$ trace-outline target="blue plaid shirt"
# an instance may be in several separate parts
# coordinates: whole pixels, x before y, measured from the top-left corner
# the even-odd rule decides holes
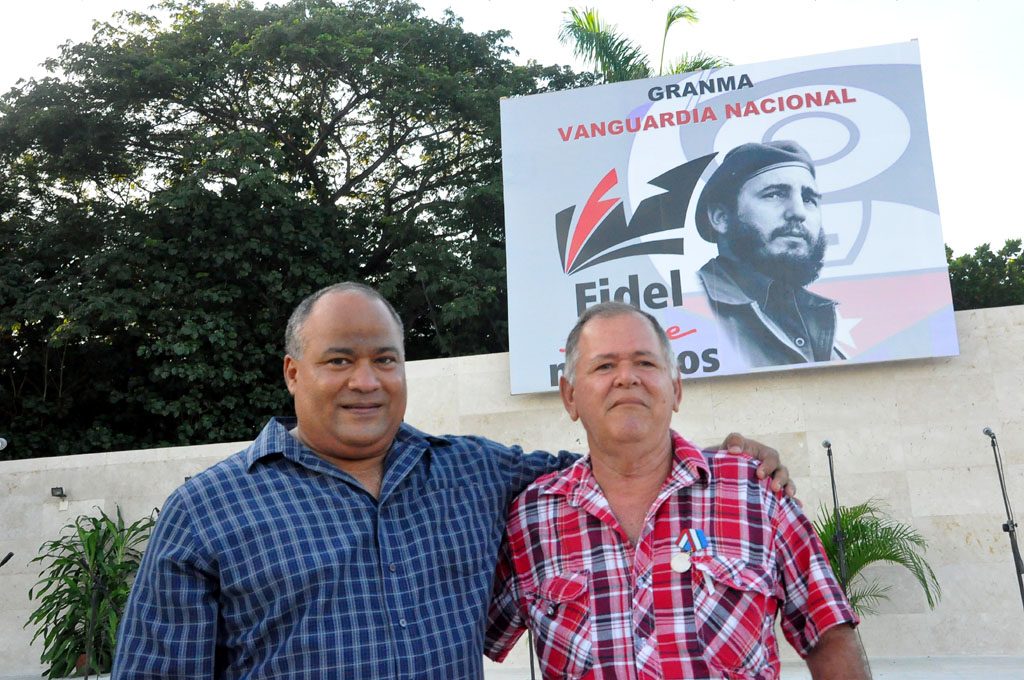
[[[433,437],[403,424],[388,455],[379,500],[366,493],[354,479],[310,451],[287,432],[295,422],[272,419],[251,446],[188,481],[168,498],[146,551],[121,624],[113,680],[240,679],[407,679],[465,680],[482,677],[483,634],[498,549],[509,503],[532,479],[574,461],[573,454],[527,453],[476,437]]]

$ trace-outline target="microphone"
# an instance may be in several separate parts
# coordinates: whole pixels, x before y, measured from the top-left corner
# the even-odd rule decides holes
[[[990,427],[985,427],[982,431],[985,435],[991,438],[995,438],[996,435]]]
[[[827,449],[831,447],[831,443],[830,440],[826,439],[822,441],[821,445],[822,447]]]
[[[9,552],[1,561],[0,559],[0,568],[4,565],[12,558],[14,554],[13,552]]]

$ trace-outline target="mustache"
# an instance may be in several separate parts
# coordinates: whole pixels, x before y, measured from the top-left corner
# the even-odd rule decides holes
[[[768,240],[772,240],[782,237],[795,237],[804,239],[809,244],[813,244],[814,237],[802,222],[795,222],[791,221],[771,232]]]

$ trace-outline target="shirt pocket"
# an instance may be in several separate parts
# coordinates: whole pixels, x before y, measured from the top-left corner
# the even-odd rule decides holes
[[[536,592],[527,595],[528,613],[531,621],[530,626],[534,634],[537,653],[546,678],[578,680],[584,678],[593,667],[593,653],[591,636],[589,572],[583,571],[553,576],[542,582]]]
[[[482,485],[466,484],[461,486],[432,488],[422,495],[416,524],[409,527],[414,541],[421,541],[430,546],[429,550],[423,551],[418,557],[426,568],[436,570],[438,578],[447,581],[483,576],[485,587],[490,587],[500,536],[496,520],[497,513],[486,489]]]
[[[769,662],[766,635],[770,627],[766,620],[769,615],[769,600],[773,591],[771,574],[764,566],[723,555],[698,555],[693,558],[694,576],[694,607],[697,636],[704,648],[704,657],[708,665],[730,678],[753,678],[763,671]]]

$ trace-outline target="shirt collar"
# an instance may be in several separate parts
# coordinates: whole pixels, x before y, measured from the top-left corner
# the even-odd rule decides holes
[[[700,449],[674,431],[670,431],[674,455],[673,465],[670,474],[670,481],[678,482],[680,486],[687,486],[695,482],[699,478],[707,479],[710,475],[710,469],[705,456]]]
[[[295,449],[302,445],[289,434],[289,430],[295,426],[295,418],[276,417],[269,421],[244,454],[247,471],[250,471],[257,462],[274,455],[284,455],[289,458],[294,458]]]
[[[726,257],[719,257],[720,264],[725,272],[742,292],[752,301],[756,301],[762,308],[767,304],[767,300],[772,288],[773,280],[749,266],[745,266],[741,263]]]
[[[309,456],[323,462],[318,456],[289,433],[297,425],[297,419],[293,417],[274,417],[265,426],[259,435],[245,453],[246,470],[250,472],[256,463],[268,457],[280,455],[288,459],[308,466]],[[451,446],[451,441],[446,438],[427,434],[403,422],[396,435],[388,456],[387,466],[392,465],[395,453],[407,450],[425,450],[432,445],[443,446]]]
[[[757,270],[736,260],[720,255],[712,261],[717,265],[713,268],[702,269],[702,273],[711,285],[706,286],[708,296],[716,302],[735,305],[744,305],[756,302],[762,309],[767,305],[768,297],[774,289],[778,289],[780,284]],[[799,306],[834,306],[836,302],[818,295],[801,287],[792,289]]]
[[[676,432],[670,429],[670,434],[673,451],[673,463],[665,483],[665,487],[679,488],[691,485],[701,478],[707,479],[711,473],[704,453]],[[598,485],[593,475],[591,460],[589,453],[569,467],[543,482],[540,491],[541,495],[559,495],[569,497],[571,504],[578,506],[582,495],[597,489]]]

